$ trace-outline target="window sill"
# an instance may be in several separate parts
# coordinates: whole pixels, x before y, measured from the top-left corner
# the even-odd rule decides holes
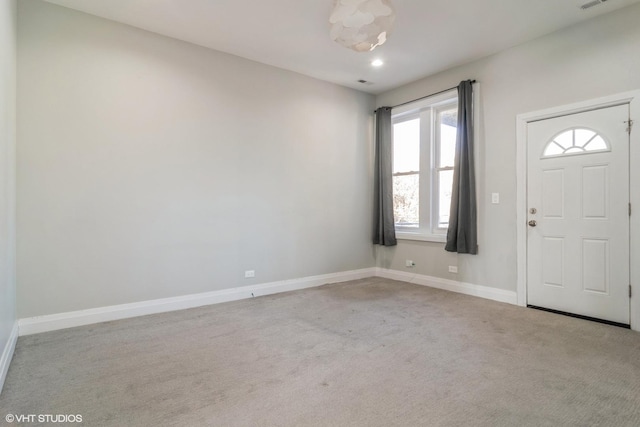
[[[400,231],[396,231],[396,238],[399,240],[409,240],[431,242],[442,243],[446,243],[446,235],[440,235],[428,234],[413,232]]]

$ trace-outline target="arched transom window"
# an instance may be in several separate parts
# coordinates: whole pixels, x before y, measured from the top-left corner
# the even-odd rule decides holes
[[[554,137],[546,146],[543,153],[543,157],[554,157],[568,155],[585,154],[595,152],[610,151],[610,147],[603,137],[592,130],[584,128],[574,128],[562,132]]]

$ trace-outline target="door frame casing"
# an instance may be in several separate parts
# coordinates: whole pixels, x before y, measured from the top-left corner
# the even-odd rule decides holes
[[[517,178],[516,182],[517,234],[517,302],[519,306],[527,306],[527,217],[527,181],[528,165],[527,152],[528,144],[527,137],[528,123],[546,119],[624,104],[630,104],[630,119],[634,121],[636,126],[640,126],[640,89],[609,96],[517,115],[516,120],[516,164]],[[630,258],[630,281],[634,291],[630,303],[630,328],[640,332],[640,262],[636,263],[631,262],[640,255],[640,192],[634,190],[633,182],[640,184],[640,130],[634,128],[630,136],[630,151],[629,155],[630,169],[629,173],[630,185],[630,202],[633,208],[629,226],[630,240],[629,254]]]

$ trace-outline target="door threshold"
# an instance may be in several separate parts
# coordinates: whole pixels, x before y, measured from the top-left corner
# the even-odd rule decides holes
[[[531,305],[527,305],[528,308],[544,311],[548,312],[567,316],[600,323],[623,328],[627,329],[631,329],[629,324],[627,324],[601,319],[591,317],[562,311]]]

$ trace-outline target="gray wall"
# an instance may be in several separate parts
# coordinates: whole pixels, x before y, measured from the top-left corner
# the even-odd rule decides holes
[[[463,79],[477,79],[481,110],[480,137],[478,150],[479,248],[480,254],[476,256],[448,254],[443,250],[444,244],[403,241],[394,249],[377,249],[377,265],[383,267],[516,291],[516,118],[518,114],[627,91],[640,89],[640,5],[634,5],[489,57],[416,82],[377,96],[377,106],[394,105],[456,85]],[[497,205],[490,203],[493,191],[500,193],[501,203]],[[407,270],[404,263],[407,258],[416,261],[416,267]],[[448,265],[459,265],[459,274],[453,274],[448,272]]]
[[[9,342],[10,335],[16,321],[15,258],[15,141],[16,103],[16,4],[15,0],[0,1],[0,357]],[[0,379],[0,389],[3,383]]]
[[[19,5],[18,60],[18,310],[20,318],[217,290],[258,283],[372,267],[376,264],[371,244],[371,118],[375,98],[362,93],[38,1],[20,1]],[[244,270],[255,269],[256,279],[244,279]]]
[[[27,317],[223,289],[238,286],[369,267],[375,262],[370,242],[371,174],[371,96],[38,1],[19,1],[18,147],[18,316]],[[377,248],[377,266],[406,271],[405,259],[418,263],[412,272],[511,290],[516,288],[515,119],[517,114],[640,88],[640,5],[635,5],[380,95],[376,105],[393,105],[450,87],[467,78],[477,78],[482,118],[478,154],[480,256],[445,254],[443,244],[403,241],[395,248]],[[490,204],[490,193],[500,192],[501,205]],[[256,269],[256,279],[243,279],[243,271]],[[460,267],[457,276],[447,272],[448,264]],[[3,316],[1,336],[7,329]]]

